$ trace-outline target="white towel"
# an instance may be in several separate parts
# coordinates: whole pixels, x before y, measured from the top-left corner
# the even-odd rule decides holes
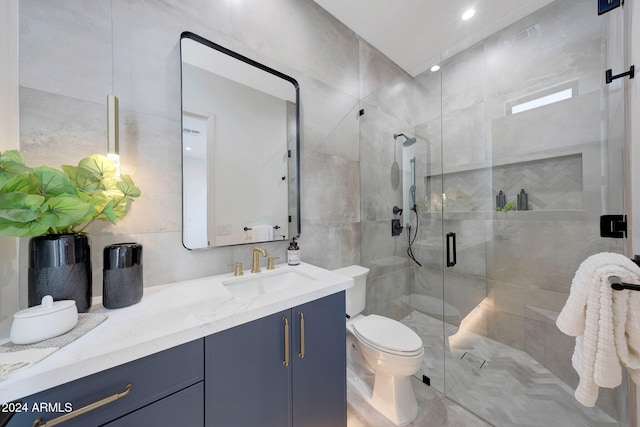
[[[623,255],[612,253],[601,253],[588,257],[578,268],[572,282],[569,297],[556,322],[559,329],[568,335],[577,337],[571,364],[579,374],[580,380],[575,392],[576,399],[585,406],[593,406],[597,400],[599,387],[613,388],[621,383],[622,377],[621,362],[628,368],[634,382],[640,383],[640,312],[640,292],[627,290],[615,291],[610,286],[609,277],[616,276],[623,282],[640,284],[640,267]]]
[[[273,241],[273,225],[256,225],[252,227],[252,241],[256,242]]]
[[[628,291],[624,292],[616,292],[615,296],[621,295],[626,308],[625,316],[620,316],[615,332],[616,334],[616,345],[620,359],[627,367],[635,384],[640,384],[640,292],[636,291]]]

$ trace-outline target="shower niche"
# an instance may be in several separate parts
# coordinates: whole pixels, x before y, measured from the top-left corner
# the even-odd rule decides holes
[[[457,212],[479,212],[496,211],[496,196],[501,190],[505,195],[507,203],[516,203],[518,193],[524,188],[529,195],[528,211],[580,211],[584,210],[583,179],[583,157],[582,153],[568,155],[536,160],[526,161],[424,177],[424,185],[426,190],[425,207],[428,212],[437,212],[444,209],[450,214]],[[446,193],[441,193],[443,179],[447,182]],[[528,212],[518,212],[518,214],[535,214]],[[508,213],[513,216],[517,208]]]

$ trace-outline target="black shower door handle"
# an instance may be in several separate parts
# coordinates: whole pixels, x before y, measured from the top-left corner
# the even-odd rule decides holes
[[[452,267],[456,265],[456,235],[453,231],[446,234],[446,249],[447,267]]]

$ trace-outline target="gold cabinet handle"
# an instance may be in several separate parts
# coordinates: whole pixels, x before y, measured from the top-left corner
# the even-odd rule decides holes
[[[54,419],[46,422],[41,418],[36,419],[31,427],[51,427],[57,425],[81,415],[96,409],[126,396],[130,393],[133,384],[127,384],[122,392],[114,394],[99,401],[90,404]]]
[[[288,320],[286,316],[283,316],[284,324],[284,356],[283,365],[285,366],[289,366],[289,327]]]
[[[305,358],[305,324],[304,315],[302,311],[298,311],[297,313],[298,313],[300,320],[300,351],[297,355],[301,358]]]

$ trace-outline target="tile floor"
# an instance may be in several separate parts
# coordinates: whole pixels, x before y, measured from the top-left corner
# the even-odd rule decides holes
[[[426,386],[413,377],[413,383],[419,408],[416,420],[409,425],[415,427],[487,427],[491,425],[482,420],[462,407],[456,404],[432,388]],[[369,406],[352,388],[348,387],[347,399],[348,405],[347,427],[395,427],[395,425]]]
[[[417,378],[413,378],[419,409],[418,417],[410,426],[422,427],[443,426],[566,426],[588,426],[607,427],[620,425],[613,418],[598,408],[585,408],[573,398],[573,390],[526,353],[473,333],[459,334],[455,349],[443,348],[443,323],[420,312],[415,311],[401,321],[416,331],[425,343],[425,371],[436,388],[424,385]],[[393,427],[391,423],[367,405],[359,395],[348,387],[348,427]],[[438,392],[445,380],[442,369],[437,369],[436,365],[441,366],[446,364],[447,397]],[[447,335],[455,333],[456,327],[447,325]],[[436,364],[429,361],[440,360]]]

